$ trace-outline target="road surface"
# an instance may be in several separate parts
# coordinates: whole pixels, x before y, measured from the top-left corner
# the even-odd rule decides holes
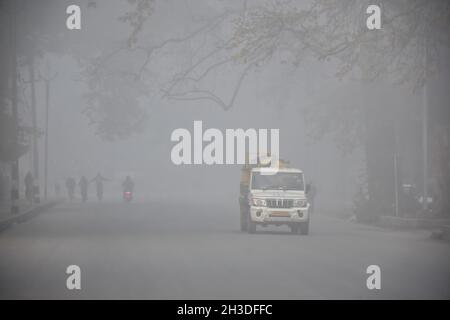
[[[450,244],[431,240],[427,231],[395,231],[361,225],[318,214],[313,217],[310,236],[290,235],[285,227],[259,229],[258,233],[250,235],[239,232],[237,207],[234,203],[216,210],[211,203],[207,205],[169,202],[134,203],[128,204],[113,201],[100,203],[62,203],[35,218],[0,233],[0,299],[30,298],[51,299],[130,299],[349,299],[408,299],[425,298],[450,299]],[[81,290],[67,290],[66,285],[66,267],[74,264],[81,268]],[[374,264],[381,268],[381,290],[368,290],[366,284],[366,267]]]

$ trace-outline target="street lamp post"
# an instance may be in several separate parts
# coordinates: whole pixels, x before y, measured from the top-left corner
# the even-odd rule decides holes
[[[426,212],[428,208],[428,121],[427,90],[427,86],[426,81],[423,88],[423,126],[422,124],[423,130],[423,196],[422,201],[423,211]]]
[[[48,193],[48,148],[49,126],[49,113],[50,99],[50,83],[56,76],[56,74],[50,76],[50,68],[47,64],[48,77],[43,77],[41,74],[41,78],[45,81],[46,102],[45,121],[45,148],[44,153],[45,151],[44,166],[44,198],[47,199]]]
[[[33,194],[35,203],[40,203],[39,166],[38,136],[37,117],[37,112],[35,82],[39,80],[35,78],[35,73],[34,58],[32,53],[30,53],[28,62],[30,78],[31,94],[31,110],[32,116],[33,138],[32,148],[33,156],[33,165],[34,187]]]
[[[45,145],[44,176],[44,197],[47,201],[47,191],[48,185],[47,187],[48,181],[47,183],[48,177],[48,134],[49,106],[49,80],[45,80],[46,86],[46,111],[45,116],[46,114],[45,131]]]
[[[422,207],[424,212],[426,212],[428,208],[428,89],[427,85],[428,79],[428,39],[425,39],[424,58],[424,83],[422,96],[423,110],[423,122],[422,126],[423,130],[422,136],[423,140],[423,188]]]
[[[17,71],[17,43],[16,39],[17,35],[16,24],[16,16],[17,12],[16,5],[12,4],[10,12],[10,35],[11,57],[11,83],[12,81],[11,90],[12,113],[13,127],[13,145],[18,149],[18,114],[17,91],[17,80],[18,76]],[[11,213],[16,214],[19,212],[19,172],[18,153],[16,153],[12,161],[11,170]]]

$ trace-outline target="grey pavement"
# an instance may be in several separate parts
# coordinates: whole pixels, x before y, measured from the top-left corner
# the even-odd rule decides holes
[[[125,203],[110,201],[99,203],[93,201],[89,203],[62,203],[26,222],[0,232],[0,299],[132,299],[381,299],[450,299],[450,246],[448,242],[441,242],[431,239],[428,230],[390,230],[362,225],[315,213],[311,225],[311,234],[307,236],[291,235],[285,227],[260,228],[256,234],[249,235],[238,231],[238,207],[233,204],[194,204],[163,201]],[[65,269],[73,263],[81,267],[81,290],[67,290]],[[366,286],[366,267],[373,264],[381,267],[381,290],[368,290]]]

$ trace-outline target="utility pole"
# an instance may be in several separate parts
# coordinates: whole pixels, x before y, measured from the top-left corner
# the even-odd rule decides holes
[[[13,139],[12,143],[14,152],[11,167],[11,213],[16,214],[19,212],[19,164],[18,159],[19,155],[18,148],[18,114],[17,107],[18,109],[17,100],[17,53],[16,32],[17,34],[16,25],[16,17],[17,11],[15,3],[13,1],[10,12],[10,33],[11,69],[11,99],[12,109],[13,131],[12,133]]]
[[[38,141],[38,134],[36,109],[37,107],[36,105],[35,78],[33,53],[30,53],[28,61],[29,65],[29,69],[31,90],[31,108],[32,116],[33,138],[33,163],[34,189],[33,187],[34,201],[36,203],[40,203],[39,176],[39,164]]]
[[[427,72],[428,64],[428,42],[425,38],[424,59],[424,74],[425,76],[422,97],[423,101],[423,125],[422,123],[423,132],[422,136],[423,140],[423,188],[422,207],[424,212],[426,212],[428,208],[428,90],[427,86],[428,80],[428,70]]]
[[[423,211],[426,212],[428,208],[428,110],[427,87],[427,79],[425,82],[423,89],[423,126],[422,124],[423,130],[423,202],[422,200]]]
[[[394,188],[395,194],[395,216],[398,217],[399,215],[399,193],[398,191],[399,187],[398,168],[398,162],[397,149],[394,154],[394,176],[395,190]]]
[[[398,121],[399,117],[398,104],[395,104],[394,109],[395,110],[393,123],[394,143],[394,153],[393,155],[394,167],[394,212],[396,217],[400,216],[399,215],[399,187],[400,181],[399,177],[398,162],[399,158],[398,143],[399,138],[398,137],[398,128],[399,124]]]
[[[48,169],[48,130],[49,110],[49,81],[46,81],[46,113],[45,134],[45,157],[44,178],[44,195],[46,201],[47,199],[47,189]]]
[[[56,76],[56,74],[50,77],[50,69],[49,65],[47,65],[48,73],[49,78],[44,77],[40,77],[45,81],[46,103],[46,107],[45,118],[46,116],[45,125],[45,147],[44,170],[44,198],[47,199],[48,191],[48,147],[49,125],[49,107],[50,103],[49,98],[50,100],[50,83]]]

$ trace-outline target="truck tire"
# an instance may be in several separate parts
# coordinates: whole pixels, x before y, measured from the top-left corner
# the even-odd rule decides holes
[[[240,229],[242,232],[246,232],[247,230],[248,223],[248,219],[247,215],[249,214],[249,207],[247,203],[246,203],[241,197],[239,201],[240,209]]]
[[[298,223],[296,223],[291,225],[290,224],[291,233],[296,234],[300,233],[299,232],[299,228],[300,230]]]
[[[301,223],[299,227],[300,227],[299,230],[301,235],[308,235],[309,233],[309,219],[308,221]]]
[[[256,223],[251,220],[251,216],[249,212],[247,215],[247,229],[248,233],[252,234],[256,232]]]

